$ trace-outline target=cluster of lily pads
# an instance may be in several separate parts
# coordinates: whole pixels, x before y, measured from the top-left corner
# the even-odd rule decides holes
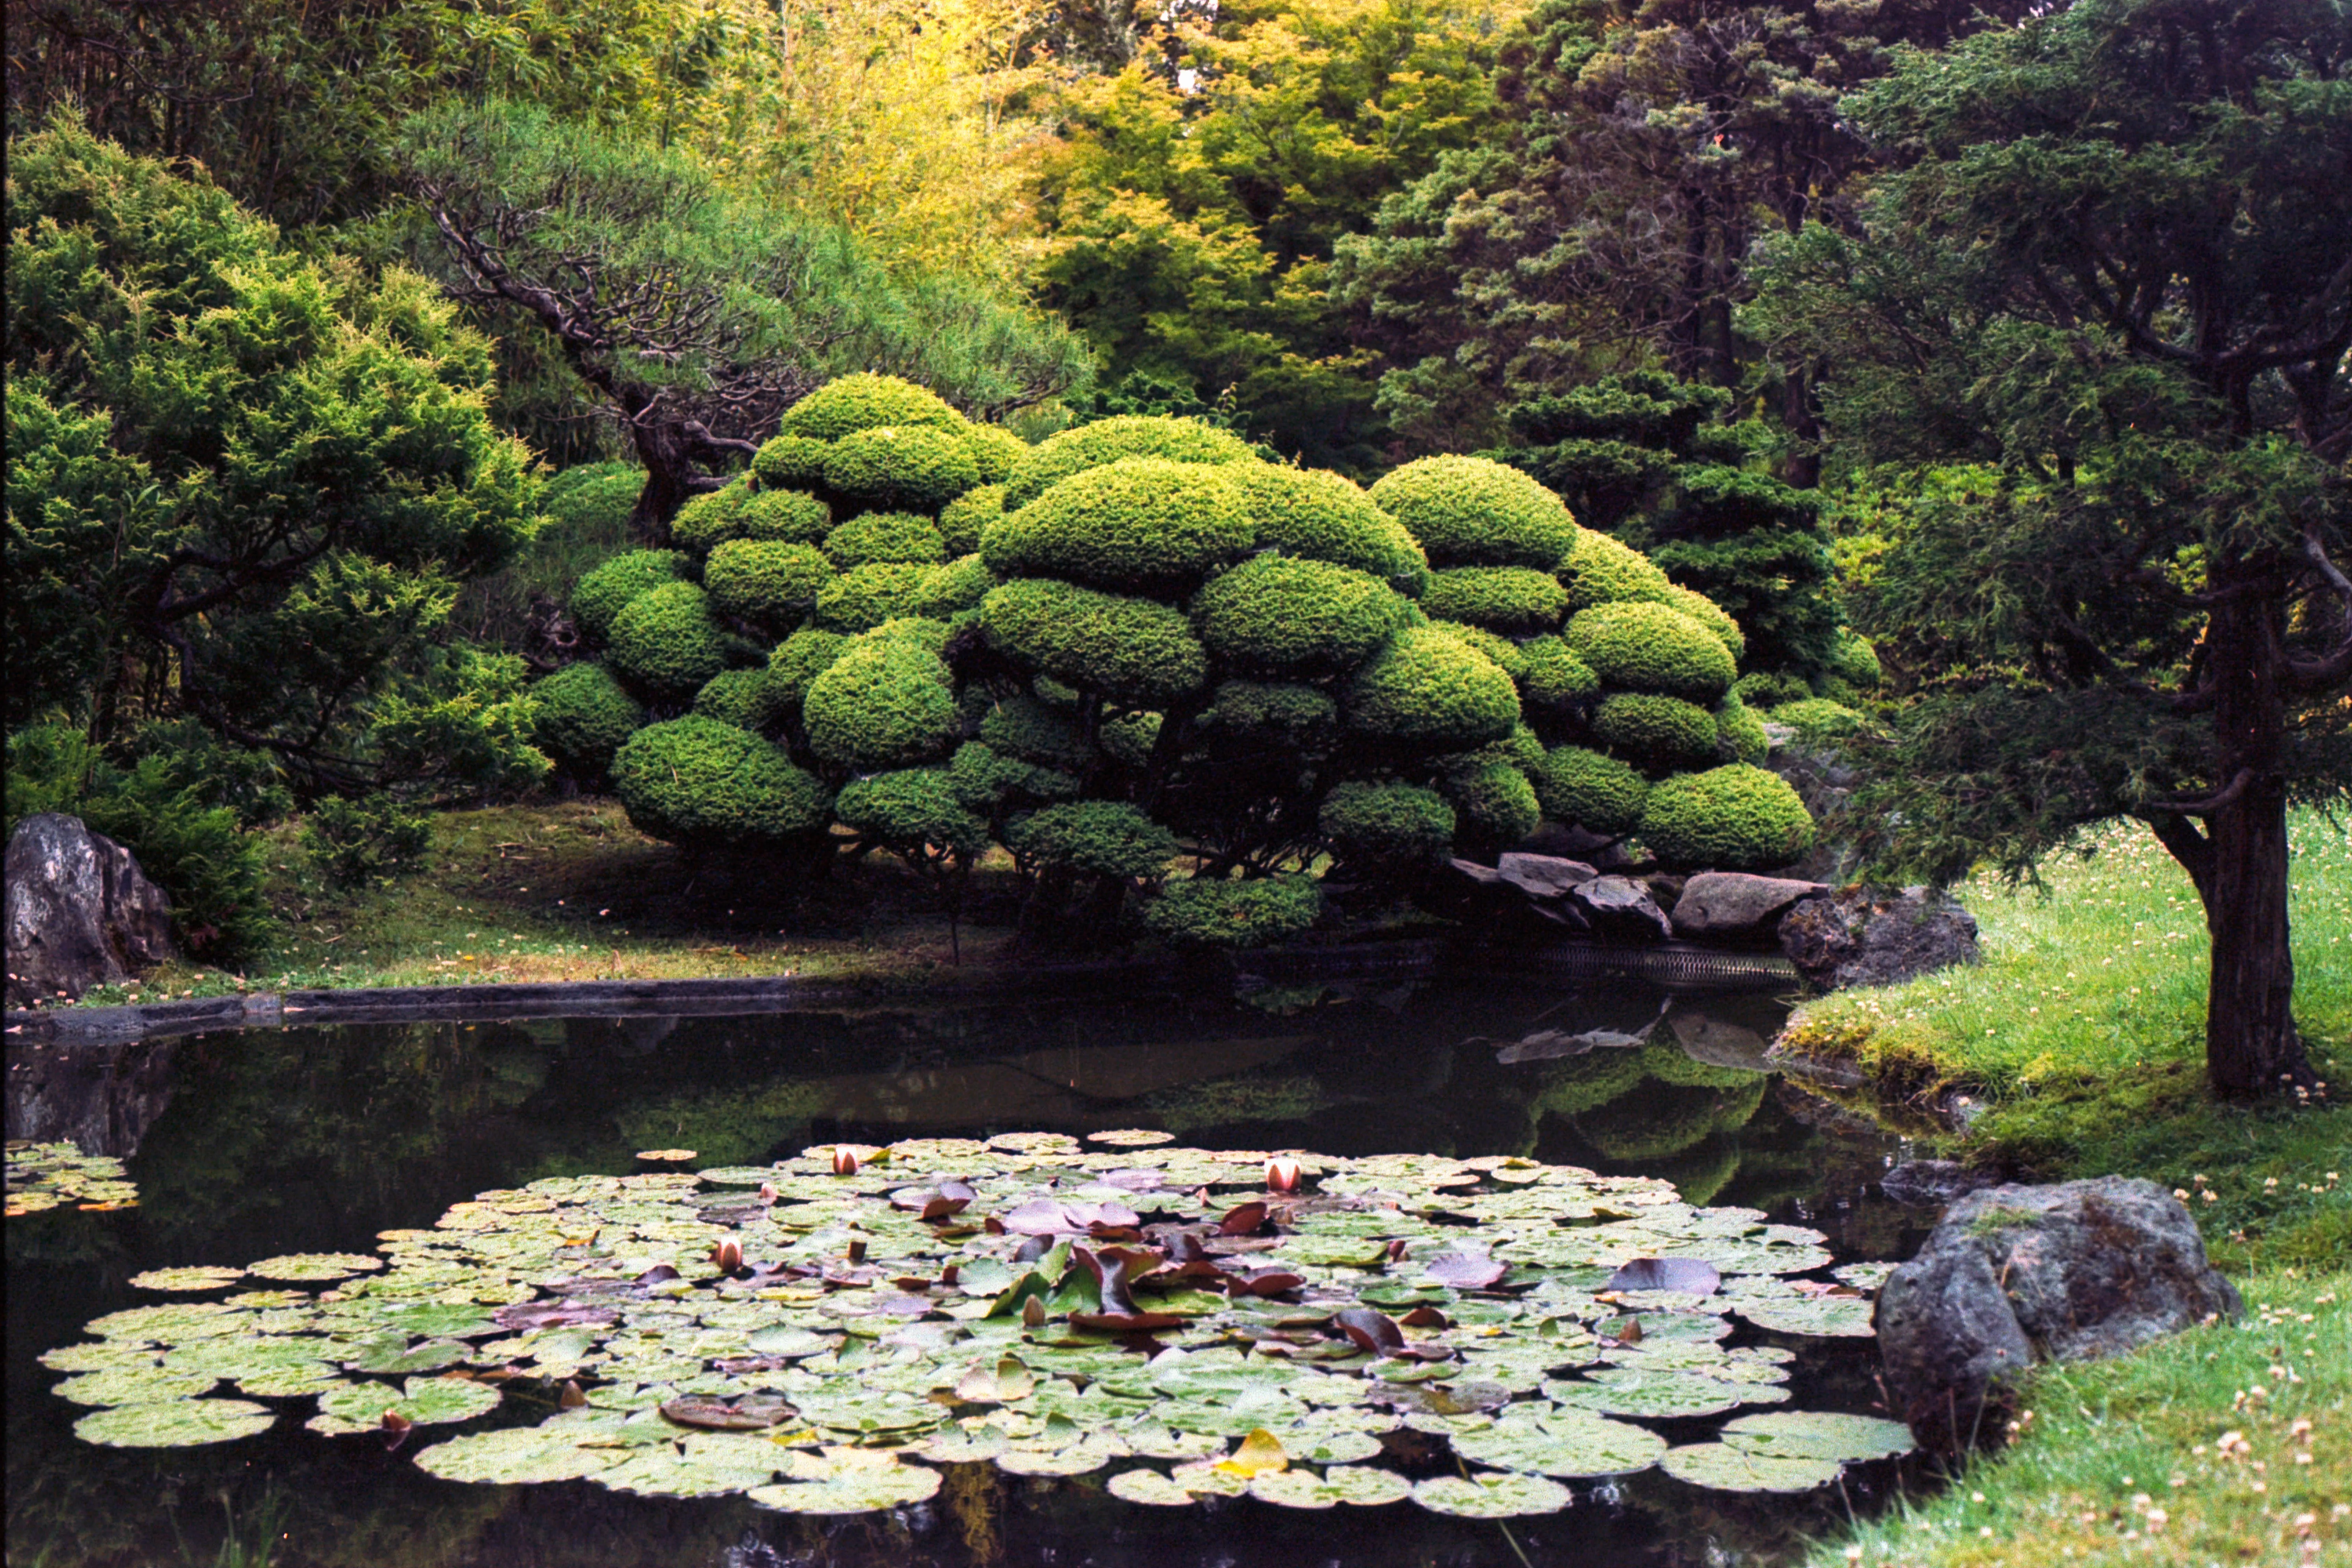
[[[273,1400],[313,1403],[312,1430],[406,1440],[415,1428],[492,1415],[505,1421],[421,1448],[419,1466],[450,1480],[502,1483],[584,1479],[624,1491],[683,1497],[743,1492],[772,1509],[826,1514],[887,1509],[932,1496],[944,1465],[986,1461],[1018,1476],[1108,1474],[1108,1490],[1134,1504],[1174,1505],[1243,1493],[1291,1508],[1402,1501],[1477,1518],[1553,1511],[1570,1500],[1560,1481],[1658,1468],[1696,1486],[1799,1492],[1834,1479],[1842,1465],[1907,1450],[1904,1426],[1862,1415],[1787,1410],[1790,1350],[1768,1343],[1726,1348],[1737,1318],[1780,1333],[1866,1336],[1878,1265],[1835,1268],[1820,1235],[1742,1208],[1692,1208],[1665,1184],[1510,1158],[1333,1157],[1171,1147],[1163,1132],[1094,1133],[1094,1151],[1060,1133],[906,1141],[883,1149],[821,1148],[772,1166],[549,1179],[457,1205],[432,1229],[383,1232],[382,1255],[300,1255],[236,1268],[162,1269],[133,1281],[152,1289],[235,1294],[115,1312],[89,1325],[97,1339],[47,1353],[65,1398],[98,1407],[76,1429],[92,1443],[163,1447],[244,1437],[280,1419]],[[1673,1444],[1642,1422],[1730,1415],[1706,1440]]]
[[[5,1145],[5,1216],[13,1217],[73,1204],[81,1208],[103,1211],[135,1206],[138,1193],[119,1159],[85,1153],[70,1142],[42,1142],[11,1139]]]

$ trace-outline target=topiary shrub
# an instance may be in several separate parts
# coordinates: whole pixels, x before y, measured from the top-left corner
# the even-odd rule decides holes
[[[800,707],[810,684],[840,656],[851,639],[838,633],[810,627],[793,633],[772,652],[769,667],[772,689],[787,710]]]
[[[830,489],[875,508],[907,510],[929,513],[980,483],[979,467],[956,429],[886,426],[856,431],[836,440],[825,462],[825,481]]]
[[[1849,627],[1840,627],[1832,640],[1828,672],[1862,691],[1872,690],[1883,683],[1884,671],[1874,647],[1867,638]]]
[[[1461,622],[1502,633],[1533,633],[1557,628],[1567,608],[1567,593],[1559,582],[1547,573],[1526,567],[1460,567],[1433,572],[1420,598],[1421,606],[1434,620]]]
[[[782,844],[823,830],[830,801],[818,780],[793,764],[784,751],[756,735],[704,715],[691,715],[640,729],[618,750],[611,768],[615,792],[633,825],[654,837],[700,848]]]
[[[1733,684],[1730,694],[1753,710],[1770,710],[1788,702],[1806,700],[1811,696],[1811,689],[1801,678],[1788,672],[1758,672],[1744,676]]]
[[[1664,779],[1651,789],[1638,826],[1642,840],[1662,860],[1672,866],[1759,871],[1784,866],[1802,856],[1811,844],[1813,822],[1795,790],[1780,776],[1753,765],[1736,763]]]
[[[830,526],[831,511],[818,498],[797,490],[758,489],[740,480],[720,489],[693,499],[681,507],[671,525],[672,539],[678,546],[698,554],[706,554],[727,541],[744,539],[807,543],[823,539]]]
[[[700,585],[675,581],[646,590],[629,600],[612,623],[608,660],[614,671],[637,689],[659,698],[683,701],[728,665],[727,634],[711,615],[708,596]]]
[[[1807,698],[1785,703],[1769,710],[1769,721],[1793,730],[1800,740],[1816,743],[1832,742],[1853,736],[1868,729],[1868,721],[1853,709],[1822,698]]]
[[[1483,847],[1500,847],[1521,842],[1536,830],[1543,816],[1538,797],[1527,774],[1517,766],[1497,760],[1472,768],[1448,771],[1442,782],[1443,792],[1457,810],[1461,826],[1472,841]]]
[[[1680,699],[1643,693],[1620,693],[1606,697],[1591,715],[1591,733],[1604,744],[1659,773],[1683,767],[1700,766],[1714,762],[1717,739],[1716,721],[1712,711]]]
[[[576,628],[593,643],[600,645],[608,639],[614,619],[630,600],[655,587],[688,578],[693,566],[688,557],[675,551],[634,551],[610,559],[583,575],[572,592],[568,606]]]
[[[803,618],[814,605],[821,588],[835,575],[831,563],[813,545],[765,540],[734,539],[717,546],[705,564],[704,585],[713,607],[719,613],[780,628]]]
[[[1038,500],[986,528],[981,552],[992,569],[1005,576],[1050,575],[1112,590],[1174,595],[1187,592],[1206,575],[1239,558],[1255,542],[1255,527],[1241,492],[1218,468],[1152,458],[1128,458],[1083,471],[1057,484]]]
[[[931,569],[918,596],[918,612],[928,616],[943,617],[977,607],[999,580],[976,552]]]
[[[1322,911],[1322,890],[1316,879],[1307,876],[1285,875],[1243,881],[1192,878],[1167,883],[1143,913],[1146,928],[1173,945],[1233,949],[1264,946],[1290,940],[1311,928]]]
[[[1639,826],[1651,785],[1638,770],[1618,759],[1578,746],[1563,746],[1549,751],[1532,780],[1543,813],[1553,820],[1578,825],[1593,833],[1614,836],[1629,833]]]
[[[1610,686],[1714,702],[1728,689],[1737,675],[1736,665],[1722,641],[1702,624],[1663,604],[1627,603],[1600,605],[1576,613],[1563,634],[1568,647]]]
[[[1005,845],[1030,866],[1065,868],[1085,874],[1147,880],[1160,878],[1179,847],[1172,834],[1130,804],[1108,801],[1078,801],[1045,806],[1010,825],[1005,835]]]
[[[856,433],[882,426],[932,426],[959,431],[967,422],[950,405],[927,389],[894,376],[866,373],[841,376],[808,395],[786,411],[781,422],[782,434],[834,443]]]
[[[1104,718],[1099,725],[1100,748],[1109,759],[1131,768],[1140,769],[1146,766],[1164,724],[1164,714],[1146,711]]]
[[[942,658],[952,630],[945,621],[920,616],[909,616],[894,618],[861,635],[866,639],[895,638],[908,641]]]
[[[1339,707],[1329,694],[1302,684],[1229,680],[1221,684],[1201,722],[1211,731],[1234,736],[1245,736],[1295,750],[1327,745],[1339,730]]]
[[[828,441],[795,435],[781,435],[761,445],[752,461],[752,472],[762,487],[782,489],[807,489],[822,485],[830,446]]]
[[[730,669],[712,678],[695,695],[693,711],[756,733],[766,731],[783,718],[793,705],[783,700],[767,668]]]
[[[1050,579],[1019,578],[992,589],[982,601],[982,617],[991,640],[1003,650],[1073,687],[1097,692],[1120,701],[1160,706],[1196,692],[1207,679],[1207,655],[1182,612],[1149,600],[1100,593]]]
[[[1425,554],[1409,531],[1384,511],[1358,486],[1339,474],[1265,463],[1236,463],[1224,469],[1229,479],[1242,490],[1255,524],[1259,545],[1291,555],[1328,561],[1362,570],[1409,595],[1417,595],[1428,574]]]
[[[1554,564],[1556,574],[1569,593],[1570,609],[1579,611],[1603,604],[1664,600],[1673,586],[1663,570],[1641,552],[1614,539],[1592,530],[1578,528],[1571,548]]]
[[[1370,499],[1402,523],[1423,547],[1433,566],[1521,566],[1550,571],[1568,553],[1578,533],[1574,520],[1558,497],[1524,473],[1482,458],[1442,456],[1420,459],[1391,471],[1372,487]]]
[[[1450,854],[1456,827],[1456,811],[1433,790],[1400,783],[1348,782],[1334,788],[1318,811],[1318,828],[1343,860],[1401,865],[1434,864]]]
[[[1456,749],[1481,744],[1509,734],[1518,717],[1517,693],[1502,668],[1447,633],[1435,627],[1410,627],[1399,631],[1354,675],[1342,702],[1348,728],[1369,736],[1436,749]]]
[[[845,785],[836,798],[834,813],[840,821],[871,841],[902,853],[920,854],[927,847],[969,859],[984,852],[989,843],[988,826],[963,805],[946,770],[927,768],[888,772]]]
[[[824,540],[823,552],[836,568],[845,571],[877,563],[943,563],[948,558],[945,542],[930,518],[913,512],[886,511],[866,513],[835,527]]]
[[[950,781],[958,801],[971,810],[994,817],[1008,810],[1024,808],[1068,799],[1078,793],[1079,781],[1070,774],[1002,753],[984,741],[971,741],[958,748],[949,765]]]
[[[1030,450],[1029,444],[1003,426],[980,423],[966,424],[959,433],[978,470],[982,486],[1002,486]]]
[[[849,633],[864,632],[894,618],[920,613],[925,591],[936,566],[910,563],[876,563],[851,569],[832,579],[818,591],[814,617],[824,628]]]
[[[1524,704],[1539,712],[1557,715],[1597,696],[1601,683],[1598,673],[1569,649],[1565,642],[1557,637],[1541,637],[1519,645],[1524,668],[1517,679]]]
[[[1728,762],[1760,763],[1769,755],[1770,742],[1761,718],[1733,695],[1727,695],[1716,708],[1718,760]]]
[[[1722,643],[1735,661],[1746,654],[1746,638],[1736,619],[1705,595],[1677,584],[1671,584],[1659,602],[1677,610],[1707,627]]]
[[[1528,658],[1521,645],[1492,630],[1455,620],[1432,620],[1424,623],[1448,635],[1491,659],[1517,682],[1528,669]]]
[[[534,743],[558,761],[573,778],[591,784],[603,780],[617,748],[646,721],[643,708],[601,663],[583,661],[564,666],[530,688],[535,700]]]
[[[1095,752],[1069,713],[1032,697],[1013,697],[995,705],[982,718],[980,738],[1001,752],[1030,763],[1076,773],[1094,761]]]
[[[856,771],[903,768],[947,757],[961,737],[961,722],[947,669],[937,657],[916,642],[898,637],[859,637],[812,681],[803,700],[803,720],[810,750],[824,762]]]
[[[1006,507],[1021,509],[1070,476],[1126,458],[1149,458],[1185,463],[1217,465],[1252,462],[1257,457],[1246,442],[1224,430],[1192,420],[1164,416],[1122,416],[1058,432],[1025,453],[1007,479]]]
[[[1326,672],[1352,667],[1379,647],[1398,625],[1405,601],[1379,579],[1352,568],[1321,561],[1268,554],[1256,557],[1213,578],[1195,597],[1192,617],[1211,653],[1238,669],[1265,674]]]
[[[949,552],[957,557],[977,552],[985,526],[1004,515],[1005,487],[1000,483],[983,485],[966,492],[945,504],[940,510],[937,524]]]

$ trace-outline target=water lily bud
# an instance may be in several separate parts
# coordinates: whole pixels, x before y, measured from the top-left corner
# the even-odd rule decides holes
[[[763,1204],[772,1205],[778,1202],[781,1195],[777,1188],[772,1184],[763,1184],[759,1190],[759,1200]]]
[[[1277,1157],[1268,1160],[1265,1169],[1265,1184],[1268,1191],[1275,1193],[1292,1193],[1297,1190],[1300,1179],[1300,1164],[1295,1158]]]
[[[856,1152],[850,1145],[835,1145],[833,1154],[832,1164],[834,1173],[838,1176],[856,1175],[859,1169],[859,1163]]]
[[[743,1253],[740,1243],[731,1237],[721,1240],[713,1247],[709,1258],[724,1272],[730,1273],[743,1268]]]

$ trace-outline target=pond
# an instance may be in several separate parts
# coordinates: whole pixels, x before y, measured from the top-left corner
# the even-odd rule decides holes
[[[89,1408],[53,1394],[64,1374],[40,1362],[105,1314],[187,1299],[134,1286],[133,1275],[295,1255],[375,1253],[381,1232],[421,1232],[475,1194],[564,1178],[791,1163],[812,1146],[1156,1129],[1192,1150],[1508,1157],[1672,1182],[1690,1203],[1756,1210],[1774,1224],[1812,1227],[1839,1263],[1908,1256],[1920,1216],[1881,1201],[1874,1184],[1895,1145],[1761,1070],[1760,1052],[1784,1009],[1761,995],[1669,996],[1624,981],[1586,986],[1494,975],[1296,985],[1236,998],[1134,981],[1125,995],[842,1006],[734,1017],[529,1020],[270,1029],[124,1046],[9,1046],[7,1131],[121,1158],[134,1206],[59,1206],[7,1219],[7,1547],[11,1563],[348,1563],[845,1564],[1775,1563],[1853,1510],[1880,1507],[1911,1460],[1859,1462],[1811,1492],[1760,1495],[1694,1487],[1660,1471],[1564,1481],[1569,1507],[1507,1521],[1457,1517],[1411,1504],[1301,1510],[1239,1495],[1158,1509],[1108,1496],[1102,1475],[1014,1475],[984,1464],[948,1464],[937,1494],[901,1508],[845,1515],[778,1513],[744,1497],[641,1497],[578,1480],[495,1486],[439,1479],[375,1435],[323,1436],[286,1417],[257,1436],[194,1447],[100,1447],[74,1435]],[[1778,1363],[1794,1408],[1868,1414],[1875,1394],[1871,1341],[1778,1332],[1740,1318],[1722,1346]],[[1382,1440],[1407,1481],[1460,1468],[1444,1447],[1400,1428]],[[505,1410],[460,1432],[553,1410],[552,1384],[512,1383]],[[1647,1425],[1675,1445],[1704,1441],[1722,1421],[1666,1415]],[[682,1167],[640,1161],[643,1151],[693,1152]]]

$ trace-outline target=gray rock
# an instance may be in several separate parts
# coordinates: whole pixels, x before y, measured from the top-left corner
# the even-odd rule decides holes
[[[1499,855],[1495,872],[1498,878],[1535,899],[1549,900],[1564,896],[1570,889],[1600,875],[1593,866],[1578,860],[1537,854],[1511,852]]]
[[[1497,869],[1474,861],[1454,858],[1450,860],[1452,869],[1482,887],[1490,887],[1506,885],[1503,878]]]
[[[1688,940],[1727,942],[1771,942],[1776,936],[1779,919],[1801,899],[1826,894],[1831,890],[1821,883],[1747,874],[1709,871],[1695,875],[1685,884],[1671,913],[1675,932]]]
[[[1642,882],[1620,876],[1598,876],[1571,889],[1568,895],[1568,905],[1586,917],[1596,933],[1610,940],[1644,942],[1665,940],[1675,933],[1667,916],[1659,909]]]
[[[1781,919],[1777,931],[1782,950],[1809,982],[1823,989],[1892,984],[1957,963],[1975,963],[1979,956],[1975,919],[1955,900],[1917,887],[1895,890],[1871,885],[1860,885],[1800,900]]]
[[[22,819],[7,844],[5,861],[6,1002],[13,1008],[79,996],[95,984],[121,984],[175,955],[166,894],[145,876],[130,851],[68,816],[43,812]]]
[[[1994,1424],[2001,1384],[2037,1359],[2075,1361],[2117,1354],[2167,1334],[2242,1310],[2238,1291],[2208,1262],[2197,1225],[2181,1204],[2152,1181],[2111,1176],[2047,1186],[2000,1185],[1967,1194],[1953,1205],[1915,1258],[1894,1271],[1878,1296],[1876,1320],[1887,1389],[1896,1411],[1926,1447],[1948,1453],[1968,1446]]]
[[[1666,1021],[1685,1055],[1707,1065],[1759,1072],[1774,1070],[1765,1053],[1787,1011],[1769,996],[1735,994],[1702,998],[1675,998],[1666,1014]]]
[[[1940,1207],[1965,1194],[1998,1184],[1996,1177],[1972,1170],[1954,1161],[1920,1160],[1904,1163],[1892,1167],[1880,1181],[1881,1192],[1891,1201],[1909,1206]]]

